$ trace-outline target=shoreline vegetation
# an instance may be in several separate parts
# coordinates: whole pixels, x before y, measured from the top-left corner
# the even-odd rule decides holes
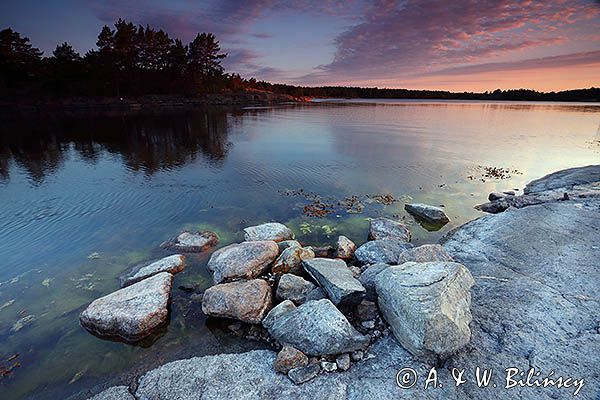
[[[182,41],[152,27],[139,25],[119,19],[112,28],[104,26],[98,36],[96,47],[80,55],[66,42],[57,46],[50,56],[44,57],[42,52],[31,44],[28,38],[9,28],[0,31],[0,114],[65,111],[95,112],[112,111],[134,112],[143,109],[153,109],[210,106],[255,106],[308,101],[314,98],[333,98],[455,100],[600,102],[600,87],[543,93],[528,89],[497,90],[481,93],[399,89],[331,86],[311,87],[272,83],[243,77],[236,73],[226,73],[221,63],[228,55],[221,51],[219,42],[213,33],[200,33],[189,43],[184,45]]]

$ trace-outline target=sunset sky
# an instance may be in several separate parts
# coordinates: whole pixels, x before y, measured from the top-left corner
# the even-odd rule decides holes
[[[112,25],[118,17],[163,29],[187,42],[198,32],[207,31],[215,33],[228,55],[225,65],[227,71],[274,82],[308,85],[342,85],[479,91],[525,87],[545,91],[600,86],[600,1],[585,0],[555,1],[456,0],[353,1],[311,0],[282,1],[272,0],[187,0],[165,1],[154,0],[102,1],[80,0],[2,0],[0,7],[0,28],[11,27],[27,37],[48,56],[59,42],[67,41],[82,53],[95,47],[96,37],[103,25]]]

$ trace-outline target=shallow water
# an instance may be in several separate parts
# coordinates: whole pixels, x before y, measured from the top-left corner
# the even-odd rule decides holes
[[[78,326],[78,313],[91,301],[118,288],[118,277],[137,263],[160,257],[159,244],[183,229],[213,230],[220,235],[221,245],[240,239],[240,229],[248,225],[273,220],[289,224],[303,243],[330,244],[341,233],[360,243],[365,242],[369,216],[394,216],[410,223],[415,243],[434,242],[451,229],[480,215],[472,206],[485,201],[489,192],[523,187],[529,181],[556,170],[600,162],[600,106],[587,104],[415,101],[384,100],[301,105],[237,111],[203,110],[132,116],[49,118],[25,122],[3,121],[0,134],[0,366],[21,365],[0,382],[3,399],[85,397],[97,384],[127,382],[132,376],[161,363],[182,357],[248,350],[262,345],[237,338],[219,321],[207,321],[190,295],[175,288],[169,326],[138,346],[98,339]],[[408,200],[444,206],[452,221],[437,232],[424,229],[402,210]],[[207,256],[190,257],[187,270],[176,276],[175,285],[198,282],[200,289],[211,284],[205,268]],[[317,198],[332,206],[332,212],[322,219],[303,214],[304,207]],[[502,167],[508,171],[505,179],[485,178],[483,167]],[[372,196],[390,193],[397,201],[386,206]],[[339,202],[358,195],[352,211]],[[13,361],[6,360],[15,353],[20,355]]]

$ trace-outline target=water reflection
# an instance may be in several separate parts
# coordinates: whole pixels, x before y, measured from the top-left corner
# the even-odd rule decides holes
[[[226,157],[230,144],[227,139],[230,122],[226,111],[211,110],[207,111],[182,112],[163,115],[149,114],[122,116],[100,116],[85,118],[59,118],[10,121],[2,126],[0,133],[0,175],[4,180],[9,179],[11,162],[26,170],[31,180],[36,183],[41,183],[47,175],[54,173],[62,166],[69,149],[73,148],[82,159],[91,164],[96,163],[104,151],[120,156],[129,169],[151,175],[160,170],[176,168],[203,156],[217,165]]]

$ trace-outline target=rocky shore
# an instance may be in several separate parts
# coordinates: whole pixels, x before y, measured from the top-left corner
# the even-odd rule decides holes
[[[396,220],[373,219],[366,243],[358,246],[341,236],[332,252],[300,244],[286,226],[274,223],[245,228],[246,241],[216,250],[207,264],[216,284],[205,291],[201,306],[205,314],[219,318],[226,317],[256,326],[275,349],[192,358],[168,363],[139,377],[131,386],[114,386],[91,398],[95,399],[261,399],[272,398],[385,399],[389,398],[424,399],[547,399],[568,398],[597,399],[600,395],[600,295],[600,165],[558,172],[530,183],[522,196],[507,194],[489,196],[496,213],[481,217],[450,232],[440,243],[413,247],[409,229]],[[135,340],[155,329],[141,314],[160,317],[169,305],[165,298],[173,275],[182,269],[183,255],[137,268],[128,278],[136,282],[91,304],[81,315],[82,324],[95,333]],[[150,291],[148,309],[136,305],[136,315],[123,309],[144,293],[135,286]],[[476,370],[492,370],[490,382],[484,387],[477,383]],[[208,238],[207,233],[191,233],[185,240]],[[107,307],[112,300],[122,307]],[[534,203],[523,196],[537,196]],[[414,210],[425,210],[420,204]]]

